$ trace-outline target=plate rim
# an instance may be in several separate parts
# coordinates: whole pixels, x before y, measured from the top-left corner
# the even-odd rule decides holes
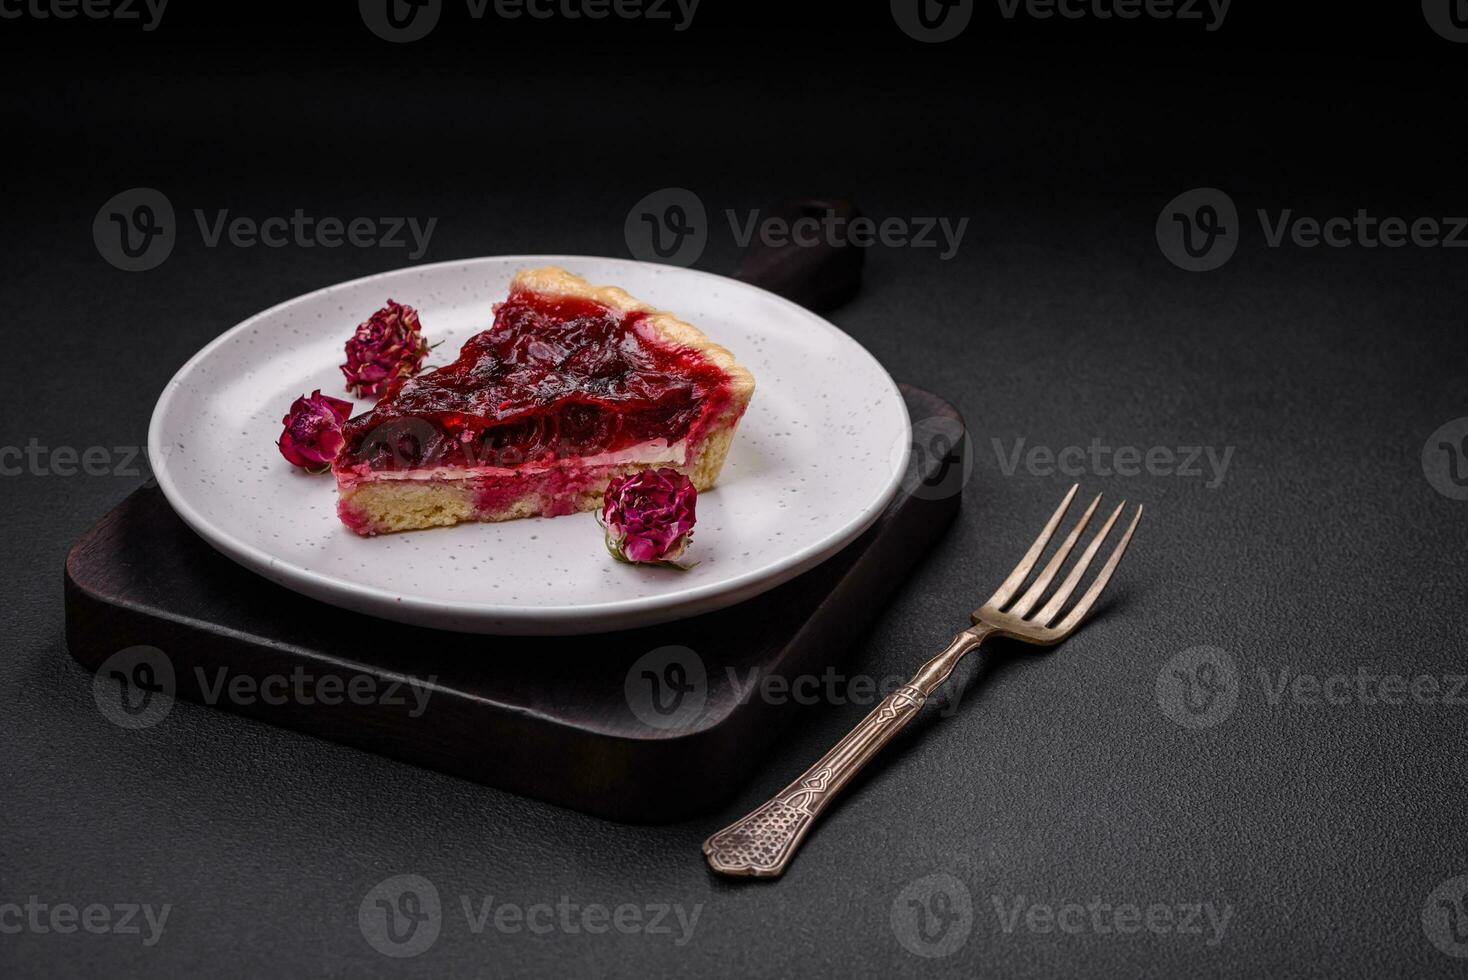
[[[894,499],[910,461],[911,441],[903,439],[900,459],[892,459],[892,474],[877,499],[816,545],[738,575],[675,593],[557,606],[450,601],[409,594],[396,594],[380,587],[360,584],[283,560],[214,525],[194,509],[173,482],[162,445],[164,421],[185,377],[220,347],[256,323],[292,305],[375,279],[439,268],[470,266],[480,263],[549,264],[568,265],[586,261],[641,266],[707,278],[760,293],[849,342],[877,367],[910,431],[911,421],[901,390],[883,364],[860,342],[824,317],[780,295],[747,282],[704,270],[609,256],[562,254],[486,255],[399,267],[346,280],[296,295],[249,316],[208,342],[173,373],[155,403],[148,428],[148,451],[155,479],[174,512],[207,543],[239,564],[288,589],[337,606],[380,618],[458,632],[478,632],[487,635],[522,635],[514,627],[532,627],[531,634],[560,635],[618,630],[674,621],[737,604],[773,588],[833,557],[869,528]],[[458,626],[435,626],[426,619],[451,616]],[[547,620],[558,620],[562,628],[546,631]]]

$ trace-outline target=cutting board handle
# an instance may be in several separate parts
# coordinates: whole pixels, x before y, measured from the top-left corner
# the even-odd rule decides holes
[[[861,214],[850,197],[810,197],[784,201],[762,211],[762,227],[778,227],[770,222],[778,221],[792,233],[768,236],[779,243],[771,246],[758,231],[745,253],[735,277],[776,293],[819,313],[835,309],[853,297],[860,287],[864,261],[864,248],[849,241],[851,222]],[[800,233],[795,235],[796,222],[805,221]]]

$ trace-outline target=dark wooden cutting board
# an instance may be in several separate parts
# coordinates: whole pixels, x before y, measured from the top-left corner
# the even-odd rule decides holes
[[[178,519],[155,484],[142,486],[82,537],[67,556],[65,584],[67,642],[73,658],[100,675],[99,694],[144,725],[174,695],[605,817],[636,822],[672,821],[707,812],[729,797],[771,746],[796,703],[783,695],[743,697],[752,677],[818,675],[841,662],[889,596],[959,511],[962,463],[961,421],[952,407],[929,393],[903,388],[911,417],[926,435],[918,441],[904,489],[872,528],[834,558],[774,590],[735,607],[688,620],[613,634],[559,638],[497,637],[448,633],[377,620],[327,606],[268,582],[215,551]],[[114,658],[122,650],[139,646],[154,648]]]
[[[959,511],[963,466],[962,420],[950,405],[925,391],[903,388],[914,429],[913,461],[898,497],[869,531],[835,557],[785,585],[736,607],[681,622],[599,636],[532,638],[463,635],[386,622],[330,607],[265,581],[216,552],[185,526],[153,483],[136,491],[79,540],[66,559],[66,638],[73,658],[98,674],[97,703],[121,725],[157,724],[177,696],[598,815],[636,822],[672,821],[712,810],[735,792],[798,709],[770,680],[771,697],[748,696],[751,679],[817,676],[841,663],[859,635]],[[861,287],[863,251],[846,243],[770,246],[755,240],[736,275],[821,312],[848,300]],[[846,198],[810,198],[778,203],[769,212],[791,219],[832,210],[849,217],[858,212]]]

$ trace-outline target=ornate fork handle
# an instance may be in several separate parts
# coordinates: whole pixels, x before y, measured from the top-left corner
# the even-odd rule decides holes
[[[947,648],[923,666],[909,682],[886,697],[844,738],[808,770],[764,805],[710,837],[702,847],[710,865],[718,873],[734,876],[776,877],[783,873],[806,834],[844,786],[910,721],[966,654],[979,646],[994,630],[986,626],[976,626],[958,633]]]
[[[815,821],[852,777],[905,726],[950,674],[961,658],[995,632],[1032,645],[1050,647],[1066,640],[1086,617],[1112,577],[1140,521],[1141,506],[1091,584],[1072,605],[1071,597],[1125,508],[1125,502],[1112,513],[1052,593],[1051,588],[1100,503],[1097,496],[1030,585],[1025,586],[1080,487],[1073,486],[1021,560],[994,594],[969,616],[974,625],[956,635],[948,648],[924,665],[908,683],[887,697],[850,733],[809,770],[760,808],[709,838],[702,848],[713,870],[735,876],[776,877],[782,874]]]

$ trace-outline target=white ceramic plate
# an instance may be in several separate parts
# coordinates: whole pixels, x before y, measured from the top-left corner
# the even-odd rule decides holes
[[[771,293],[715,274],[626,260],[569,256],[511,256],[414,267],[332,286],[266,310],[226,332],[186,363],[162,393],[152,417],[148,446],[158,482],[175,510],[205,540],[232,559],[287,588],[364,614],[437,628],[491,634],[568,634],[615,630],[669,621],[732,605],[772,588],[833,555],[869,526],[894,496],[907,462],[910,426],[904,402],[890,376],[867,351],[829,322]],[[691,571],[626,566],[609,558],[593,514],[458,526],[361,539],[339,523],[333,478],[306,474],[290,466],[274,447],[291,400],[314,389],[343,399],[343,346],[354,327],[391,298],[419,308],[427,339],[443,345],[430,362],[447,363],[466,339],[488,326],[515,270],[543,264],[559,264],[595,283],[615,284],[696,324],[752,371],[758,385],[717,487],[700,496]]]

